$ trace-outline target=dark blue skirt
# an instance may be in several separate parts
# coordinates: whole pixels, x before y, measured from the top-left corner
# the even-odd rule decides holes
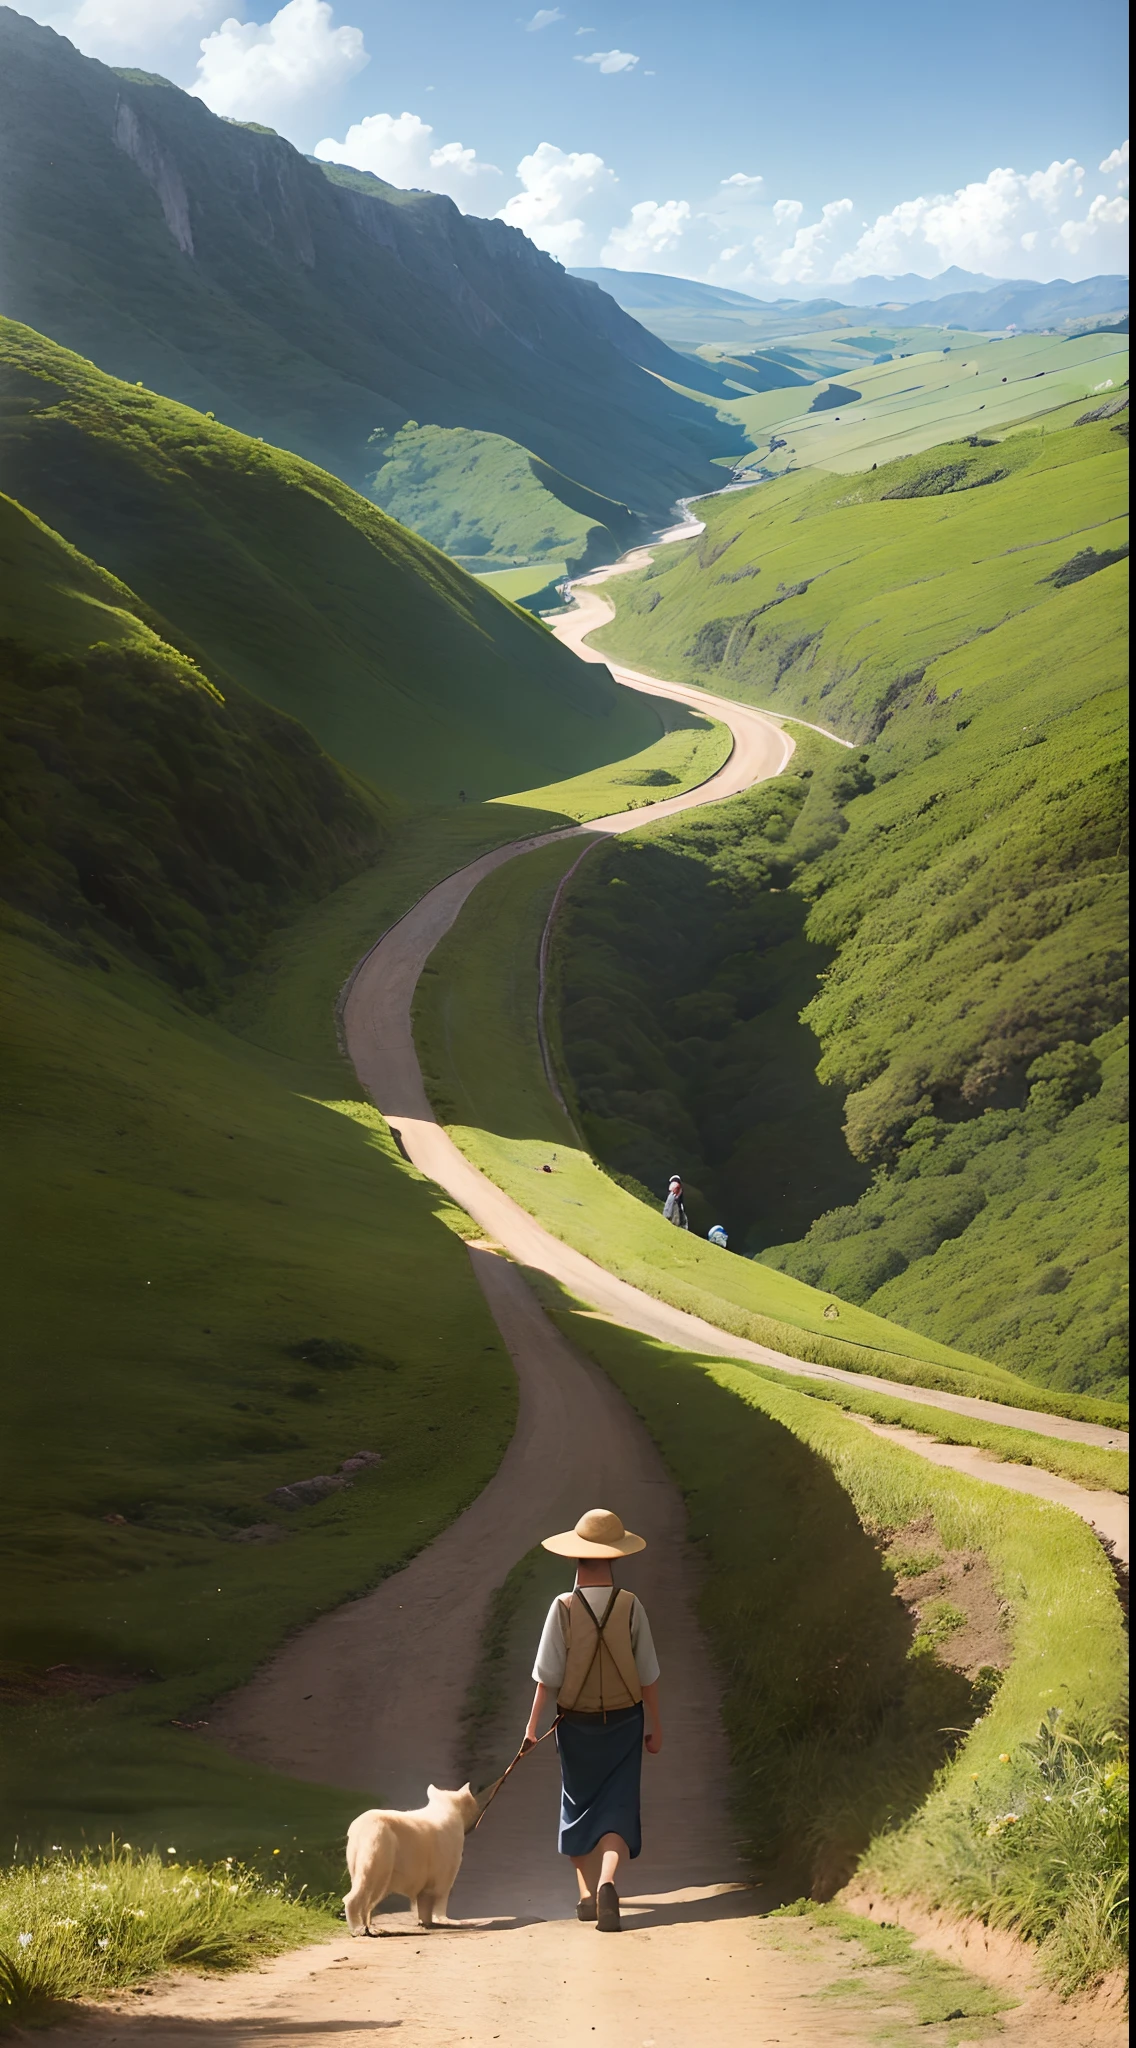
[[[616,1833],[626,1841],[632,1858],[639,1856],[641,1847],[640,1786],[645,1715],[641,1704],[600,1717],[569,1716],[560,1722],[556,1736],[562,1775],[561,1815],[558,1848],[565,1855],[579,1857],[589,1854],[605,1834]]]

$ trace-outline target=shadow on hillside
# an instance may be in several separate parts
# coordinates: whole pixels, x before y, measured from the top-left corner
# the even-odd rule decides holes
[[[607,1371],[643,1418],[683,1492],[691,1535],[707,1565],[699,1611],[722,1682],[722,1711],[733,1763],[733,1806],[749,1862],[769,1881],[760,1910],[805,1893],[828,1899],[847,1881],[873,1835],[907,1821],[928,1796],[934,1777],[986,1703],[968,1677],[925,1644],[913,1655],[914,1624],[882,1559],[882,1543],[866,1531],[830,1464],[773,1419],[720,1385],[697,1360],[593,1319],[545,1279],[540,1291],[566,1334]]]
[[[742,845],[728,886],[696,848],[683,853],[673,839],[616,840],[593,851],[573,881],[556,919],[546,1009],[546,1031],[589,1150],[610,1171],[662,1196],[677,1163],[682,1169],[693,1226],[701,1232],[720,1217],[738,1251],[796,1240],[824,1211],[859,1197],[870,1175],[849,1153],[843,1134],[843,1092],[818,1080],[819,1045],[800,1015],[833,955],[805,937],[808,903],[787,889],[774,847]],[[540,1078],[533,1030],[538,998],[538,923],[555,887],[550,873],[525,935],[526,955],[504,951],[490,907],[474,898],[431,965],[445,985],[428,999],[444,1008],[445,1026],[432,1034],[433,1084],[443,1111],[460,1068],[461,1120],[507,1140],[563,1142],[563,1127]],[[465,1047],[463,1021],[475,1013],[501,1059],[487,1059],[484,1045]],[[525,1085],[515,1085],[522,1049]]]

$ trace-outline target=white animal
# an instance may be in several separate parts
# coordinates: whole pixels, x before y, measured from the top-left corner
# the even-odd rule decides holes
[[[353,1936],[369,1934],[371,1917],[388,1894],[408,1896],[423,1928],[428,1929],[447,1914],[449,1896],[461,1865],[465,1836],[477,1821],[482,1803],[467,1784],[457,1791],[428,1786],[428,1801],[425,1807],[412,1811],[368,1810],[355,1819],[348,1830],[346,1857],[352,1887],[344,1900],[348,1929]]]

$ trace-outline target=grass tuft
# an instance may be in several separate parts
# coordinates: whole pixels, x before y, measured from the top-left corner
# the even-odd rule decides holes
[[[328,1935],[335,1923],[330,1909],[230,1858],[211,1864],[178,1862],[175,1849],[139,1854],[128,1844],[113,1843],[102,1852],[77,1855],[56,1851],[50,1857],[13,1865],[0,1874],[0,2024],[48,2019],[62,2002],[122,1989],[167,1968],[225,1972]]]
[[[869,1860],[890,1888],[931,1885],[937,1900],[1039,1944],[1045,1978],[1064,1995],[1088,1989],[1126,1964],[1129,1923],[1127,1852],[1129,1809],[1129,1751],[1123,1735],[1098,1710],[1049,1708],[1035,1735],[1000,1754],[997,1767],[983,1779],[976,1776],[970,1796],[946,1805],[916,1844],[904,1835],[876,1847]]]

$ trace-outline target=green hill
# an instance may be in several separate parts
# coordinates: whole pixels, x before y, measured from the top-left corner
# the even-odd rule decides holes
[[[651,857],[614,847],[574,885],[565,1038],[599,1152],[636,1178],[659,1164],[641,1131],[689,1123],[706,1200],[769,1264],[1056,1387],[1103,1392],[1116,1387],[1124,1366],[1121,1181],[1124,1116],[1124,722],[1127,456],[1111,419],[989,444],[955,443],[852,480],[804,474],[708,504],[700,541],[611,586],[618,618],[594,638],[621,657],[853,735],[865,745],[826,772],[799,753],[813,793],[802,811],[793,776],[751,808],[652,834]],[[776,1205],[812,1224],[802,1242],[770,1250]],[[832,1094],[843,1100],[849,1160],[832,1153]],[[591,1056],[607,1033],[595,1001],[621,1018],[607,1065]],[[674,926],[664,958],[641,959],[658,919]],[[876,1174],[871,1188],[849,1202],[854,1162]],[[801,1008],[814,1044],[809,1058],[792,1022]]]
[[[389,438],[380,431],[373,438],[373,457],[378,467],[368,481],[368,492],[381,507],[469,569],[481,573],[541,564],[561,576],[614,558],[639,539],[640,527],[628,507],[585,490],[503,437],[460,428],[420,427],[413,420]]]
[[[531,788],[639,751],[660,736],[660,721],[643,700],[617,689],[604,669],[581,664],[535,621],[497,597],[330,475],[149,392],[122,384],[14,322],[0,322],[0,459],[9,492],[78,549],[117,576],[164,621],[162,631],[209,672],[215,669],[301,723],[344,766],[404,799],[452,801]]]
[[[0,724],[5,740],[0,776],[0,891],[10,904],[58,929],[95,958],[117,943],[185,990],[209,994],[256,951],[269,929],[376,858],[390,835],[388,807],[321,753],[307,732],[215,673],[211,678],[159,635],[132,594],[9,499],[0,495]]]
[[[465,216],[444,196],[397,190],[367,175],[310,161],[271,130],[216,118],[200,100],[151,75],[110,70],[54,33],[5,7],[0,10],[0,169],[6,189],[0,236],[5,311],[118,374],[316,461],[358,487],[368,470],[367,439],[377,426],[395,430],[408,420],[504,435],[586,488],[661,518],[675,497],[710,485],[712,456],[742,448],[737,429],[658,381],[680,369],[676,356],[594,287],[574,278],[505,223]]]
[[[2,336],[4,473],[101,554],[137,571],[145,596],[12,497],[0,497],[0,865],[2,1208],[6,1251],[5,1472],[0,1528],[6,1594],[0,1640],[3,1823],[22,1850],[127,1839],[216,1856],[305,1850],[314,1882],[334,1882],[349,1797],[239,1765],[191,1732],[210,1700],[244,1678],[296,1626],[372,1585],[448,1524],[489,1479],[514,1426],[515,1381],[453,1221],[404,1162],[334,1046],[334,992],[368,942],[443,874],[540,819],[498,804],[411,808],[330,759],[307,729],[264,698],[297,702],[360,763],[415,797],[480,761],[494,788],[572,753],[599,766],[627,744],[622,700],[603,671],[587,674],[546,633],[326,474],[130,386],[7,322]],[[276,953],[243,979],[268,937],[287,955],[299,922],[309,1001],[279,1000]],[[280,1488],[316,1479],[298,1506]]]

